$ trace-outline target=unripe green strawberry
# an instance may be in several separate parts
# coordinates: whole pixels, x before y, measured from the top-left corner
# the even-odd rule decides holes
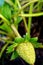
[[[23,43],[19,44],[19,45],[16,50],[20,57],[28,63],[30,64],[34,64],[35,62],[35,51],[33,45],[29,42],[25,43]]]

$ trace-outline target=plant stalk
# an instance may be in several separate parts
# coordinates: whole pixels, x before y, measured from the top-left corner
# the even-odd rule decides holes
[[[14,33],[16,36],[21,37],[14,25],[13,23],[11,26],[11,27],[14,32]]]
[[[1,58],[4,51],[9,44],[10,43],[6,43],[3,47],[0,53],[0,58]]]
[[[27,14],[19,14],[19,16],[29,17],[33,17],[42,16],[43,14],[43,12],[39,12],[41,13],[37,13]]]
[[[8,26],[10,26],[14,33],[12,34],[17,36],[20,37],[21,37],[16,28],[13,24],[9,24],[9,22],[5,17],[0,14],[0,19],[1,17]],[[5,21],[6,21],[7,22],[5,22]]]
[[[30,38],[31,26],[32,21],[32,17],[29,17],[28,20],[28,32],[29,38]],[[33,4],[30,4],[29,14],[32,14],[33,10],[33,5],[35,4],[31,3]]]
[[[27,25],[25,17],[22,16],[25,27],[27,33],[27,30],[28,32]],[[21,8],[21,4],[20,6],[19,0],[17,0],[17,3],[19,7],[20,10]],[[22,9],[21,14],[23,14],[24,13]]]
[[[42,8],[42,4],[40,0],[38,1],[38,5],[37,8],[38,12],[40,12]]]
[[[27,3],[19,9],[18,14],[17,12],[16,17],[22,10],[28,6],[33,3],[38,2],[38,0],[33,0],[35,1],[31,1]]]

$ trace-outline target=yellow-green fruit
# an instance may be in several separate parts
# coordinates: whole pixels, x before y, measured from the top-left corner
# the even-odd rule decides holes
[[[34,64],[35,62],[35,51],[33,45],[29,42],[27,43],[23,43],[19,44],[19,45],[16,50],[20,57],[28,63],[30,64]]]

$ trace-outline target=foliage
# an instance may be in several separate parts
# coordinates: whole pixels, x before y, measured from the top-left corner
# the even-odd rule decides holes
[[[15,59],[20,56],[18,55],[22,56],[20,54],[21,51],[22,52],[22,50],[20,51],[19,50],[21,49],[18,50],[17,52],[17,47],[21,44],[23,45],[22,48],[23,49],[24,44],[21,43],[26,43],[25,44],[28,42],[29,45],[29,41],[33,46],[33,48],[43,48],[43,45],[39,43],[38,42],[38,38],[36,37],[32,37],[32,39],[30,33],[31,29],[32,17],[34,17],[35,15],[35,17],[43,15],[42,9],[43,5],[43,0],[30,0],[32,1],[28,0],[27,1],[23,0],[23,2],[18,1],[20,0],[7,0],[3,1],[5,0],[0,0],[0,35],[4,35],[1,37],[0,36],[0,40],[6,41],[5,42],[5,44],[2,48],[0,52],[0,58],[1,58],[4,51],[5,51],[5,49],[7,54],[11,54],[12,52],[11,59],[11,60]],[[26,34],[24,36],[23,34],[23,38],[18,31],[18,26],[20,22],[22,22],[23,19],[25,30],[26,30]],[[26,16],[28,19],[28,25],[26,22]],[[22,57],[27,63],[26,59],[28,58],[24,59],[23,57],[25,56]],[[27,6],[29,9],[26,10]],[[29,52],[32,50],[28,50]],[[19,52],[20,53],[17,53],[18,51],[19,51]],[[31,64],[31,62],[28,62],[29,63]],[[25,47],[28,48],[28,46]],[[22,54],[25,55],[27,54]],[[31,59],[29,60],[31,61]],[[3,36],[4,36],[4,37],[3,38]],[[26,51],[25,50],[25,52],[26,52]],[[34,50],[34,52],[35,52],[35,51]],[[33,53],[33,55],[34,55],[34,54]]]
[[[11,10],[10,6],[6,3],[4,3],[4,5],[0,8],[1,12],[0,13],[5,17],[8,19],[11,19]]]

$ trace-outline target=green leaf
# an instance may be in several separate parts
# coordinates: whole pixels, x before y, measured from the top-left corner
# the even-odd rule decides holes
[[[22,38],[16,37],[15,40],[16,43],[20,43],[24,42],[24,38]]]
[[[25,40],[25,41],[29,41],[30,37],[29,39],[29,36],[27,32],[26,35],[23,36]]]
[[[15,17],[14,19],[15,21],[14,22],[14,26],[15,24],[16,28],[18,28],[18,24],[21,22],[22,18],[18,16],[19,17]]]
[[[18,56],[17,52],[15,50],[12,54],[10,61],[11,60],[15,60]]]
[[[0,29],[1,29],[7,32],[8,33],[12,33],[12,29],[10,28],[11,27],[6,24],[6,23],[2,23],[4,24],[0,25]]]
[[[33,37],[32,39],[31,37],[29,41],[32,42],[37,42],[38,41],[38,37]]]
[[[0,8],[1,12],[0,13],[5,17],[8,19],[11,19],[11,10],[10,6],[6,3]]]
[[[14,51],[18,44],[17,43],[13,43],[15,44],[8,46],[7,51],[7,53],[10,53]]]
[[[0,0],[0,5],[1,7],[4,3],[4,0]]]
[[[43,48],[43,47],[42,43],[35,42],[37,43],[32,43],[35,48]]]
[[[17,17],[17,23],[19,24],[21,22],[22,18],[21,17]]]
[[[39,45],[37,41],[38,41],[38,37],[33,37],[35,38],[30,38],[29,41],[33,44],[35,48],[39,47]]]
[[[14,51],[14,49],[13,45],[9,46],[7,49],[7,53],[10,53]]]

